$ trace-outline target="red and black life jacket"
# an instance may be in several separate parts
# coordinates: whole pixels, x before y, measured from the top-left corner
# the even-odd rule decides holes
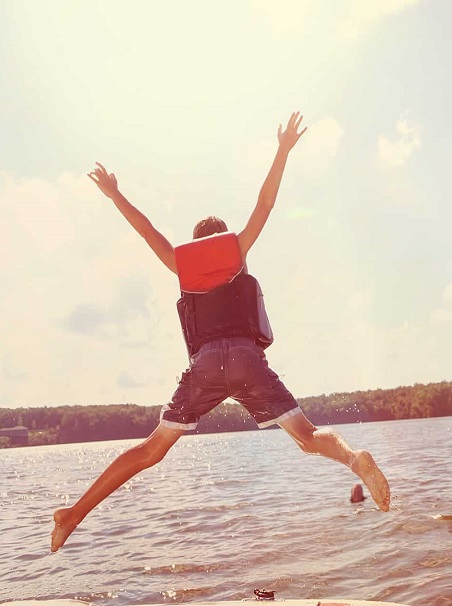
[[[244,271],[237,235],[228,231],[203,238],[199,238],[175,248],[176,263],[182,296],[176,303],[188,352],[190,356],[197,352],[204,343],[219,338],[244,336],[250,338],[264,349],[273,342],[273,335],[265,309],[262,292],[256,279]]]

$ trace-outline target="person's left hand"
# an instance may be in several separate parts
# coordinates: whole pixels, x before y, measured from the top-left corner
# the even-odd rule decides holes
[[[100,163],[96,162],[98,167],[86,175],[92,180],[107,197],[113,198],[116,193],[118,193],[118,186],[116,178],[113,173],[109,174],[106,170]]]
[[[282,124],[279,125],[278,133],[278,137],[279,145],[288,151],[292,149],[307,129],[307,126],[298,134],[298,129],[304,116],[300,116],[300,112],[294,112],[291,116],[289,120],[285,131],[282,131]]]

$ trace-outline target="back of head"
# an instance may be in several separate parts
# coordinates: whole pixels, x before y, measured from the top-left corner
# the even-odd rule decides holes
[[[199,221],[195,226],[193,232],[193,239],[196,239],[212,235],[215,233],[222,233],[228,231],[228,228],[223,220],[215,216],[210,215],[206,218]]]

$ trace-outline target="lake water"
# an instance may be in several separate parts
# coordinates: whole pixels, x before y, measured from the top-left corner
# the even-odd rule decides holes
[[[452,514],[451,457],[452,417],[441,418],[338,426],[338,430],[355,448],[364,447],[371,451],[390,480],[393,497],[390,513],[378,511],[369,497],[361,504],[350,504],[349,497],[356,476],[337,463],[302,453],[282,430],[183,437],[159,465],[138,475],[91,513],[57,554],[49,553],[52,510],[74,501],[115,456],[137,441],[122,441],[0,450],[0,603],[14,599],[79,598],[100,606],[124,606],[128,604],[173,603],[253,598],[254,587],[274,589],[278,598],[348,598],[402,602],[414,606],[452,606]]]

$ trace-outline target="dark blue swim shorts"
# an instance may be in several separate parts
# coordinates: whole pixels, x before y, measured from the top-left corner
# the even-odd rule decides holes
[[[210,411],[229,396],[244,406],[253,417],[260,429],[276,424],[301,411],[296,400],[279,379],[278,375],[269,368],[263,349],[246,337],[218,339],[204,344],[192,358],[190,366],[183,374],[178,387],[172,397],[171,402],[163,406],[161,412],[161,424],[169,427],[187,430],[195,429],[200,417]]]

